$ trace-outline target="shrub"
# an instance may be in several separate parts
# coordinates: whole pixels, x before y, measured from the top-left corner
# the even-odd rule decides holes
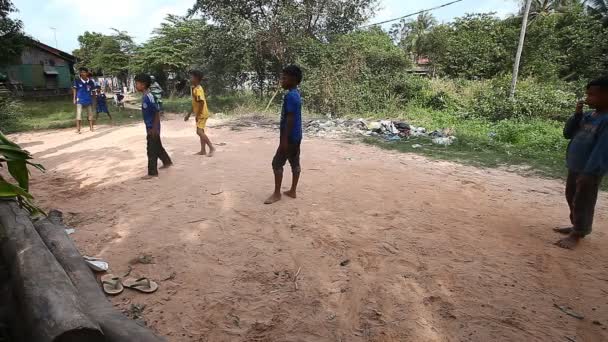
[[[16,129],[19,119],[26,115],[23,113],[21,103],[13,98],[0,95],[0,131],[7,132],[12,132]]]

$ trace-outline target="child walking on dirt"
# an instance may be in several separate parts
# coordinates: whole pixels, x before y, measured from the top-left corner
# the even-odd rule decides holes
[[[142,109],[143,119],[145,123],[147,132],[147,145],[148,167],[148,175],[141,178],[144,179],[151,179],[158,176],[157,162],[159,158],[163,163],[162,169],[168,168],[172,165],[172,161],[162,145],[160,134],[160,119],[159,110],[149,89],[151,85],[151,80],[149,75],[141,74],[135,77],[135,86],[138,91],[143,93],[142,104]]]
[[[97,86],[96,93],[96,113],[95,120],[99,120],[99,114],[102,113],[106,113],[109,118],[112,124],[113,120],[110,112],[107,105],[107,98],[104,92],[102,92],[101,87],[102,86]]]
[[[196,155],[206,155],[212,158],[216,150],[206,133],[206,124],[209,117],[209,113],[204,90],[201,85],[202,77],[202,71],[194,70],[190,72],[192,88],[191,87],[192,101],[192,112],[187,115],[183,120],[188,121],[193,112],[196,119],[197,134],[200,139],[201,150]],[[206,146],[209,146],[209,152],[207,155]]]
[[[302,104],[298,87],[302,81],[303,77],[302,70],[297,66],[291,65],[283,69],[281,79],[281,87],[289,92],[284,96],[281,115],[280,128],[280,144],[274,157],[272,163],[275,181],[275,187],[274,192],[265,202],[265,204],[272,204],[282,199],[281,190],[283,175],[283,168],[288,160],[292,170],[292,185],[290,190],[284,193],[287,196],[295,199],[297,196],[297,187],[301,171],[300,162],[300,146],[302,139],[302,123],[301,108]]]
[[[580,240],[591,233],[598,193],[603,176],[608,172],[608,76],[590,82],[587,86],[587,99],[578,103],[575,114],[567,121],[564,130],[564,137],[571,140],[568,147],[567,156],[568,175],[566,187],[566,196],[570,211],[571,228],[556,228],[555,231],[569,236],[558,241],[557,245],[563,248],[572,249],[577,245]],[[595,111],[585,113],[582,111],[585,103]]]

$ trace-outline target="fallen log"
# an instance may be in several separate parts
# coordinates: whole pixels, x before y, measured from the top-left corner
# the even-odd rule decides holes
[[[66,273],[42,240],[33,226],[28,213],[19,207],[15,201],[9,200],[0,200],[0,225],[6,235],[1,244],[2,253],[11,270],[11,281],[14,291],[19,311],[23,316],[28,334],[32,341],[41,342],[71,342],[86,341],[99,342],[106,341],[99,325],[93,322],[85,313],[84,306],[79,297],[77,291]]]
[[[65,232],[65,226],[61,223],[60,214],[56,211],[50,213],[49,217],[36,222],[35,227],[44,242],[66,272],[79,293],[88,310],[88,314],[99,324],[108,341],[117,342],[160,342],[165,340],[157,336],[150,330],[125,316],[116,310],[108,300],[96,280],[94,275],[84,261],[82,256],[72,241]]]

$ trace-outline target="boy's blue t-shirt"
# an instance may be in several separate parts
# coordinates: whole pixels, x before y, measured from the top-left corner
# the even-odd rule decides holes
[[[294,126],[292,130],[288,134],[288,142],[292,144],[297,144],[301,142],[303,134],[302,133],[302,116],[301,111],[302,103],[300,94],[297,89],[291,89],[284,97],[282,109],[280,127],[282,136],[287,124],[287,113],[294,113]]]
[[[567,165],[569,170],[573,172],[589,175],[603,176],[608,170],[608,113],[600,115],[593,115],[593,113],[584,113],[577,130],[568,147],[567,158]]]
[[[88,78],[87,82],[80,78],[79,78],[74,81],[73,89],[76,89],[77,104],[86,105],[92,105],[92,97],[91,93],[95,88],[95,84],[93,80]]]
[[[158,111],[158,108],[155,102],[153,95],[150,93],[145,93],[142,99],[142,114],[147,130],[153,129],[154,120]],[[160,132],[160,122],[158,128]]]

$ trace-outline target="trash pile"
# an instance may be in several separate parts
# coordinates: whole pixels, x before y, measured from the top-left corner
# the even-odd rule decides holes
[[[371,121],[367,121],[363,119],[353,120],[337,119],[335,120],[312,120],[305,124],[305,130],[307,134],[319,137],[337,137],[347,135],[359,135],[383,138],[388,141],[396,141],[407,140],[411,138],[430,138],[434,144],[446,146],[453,144],[456,138],[452,129],[436,130],[428,133],[425,127],[417,127],[404,122],[387,120]]]

